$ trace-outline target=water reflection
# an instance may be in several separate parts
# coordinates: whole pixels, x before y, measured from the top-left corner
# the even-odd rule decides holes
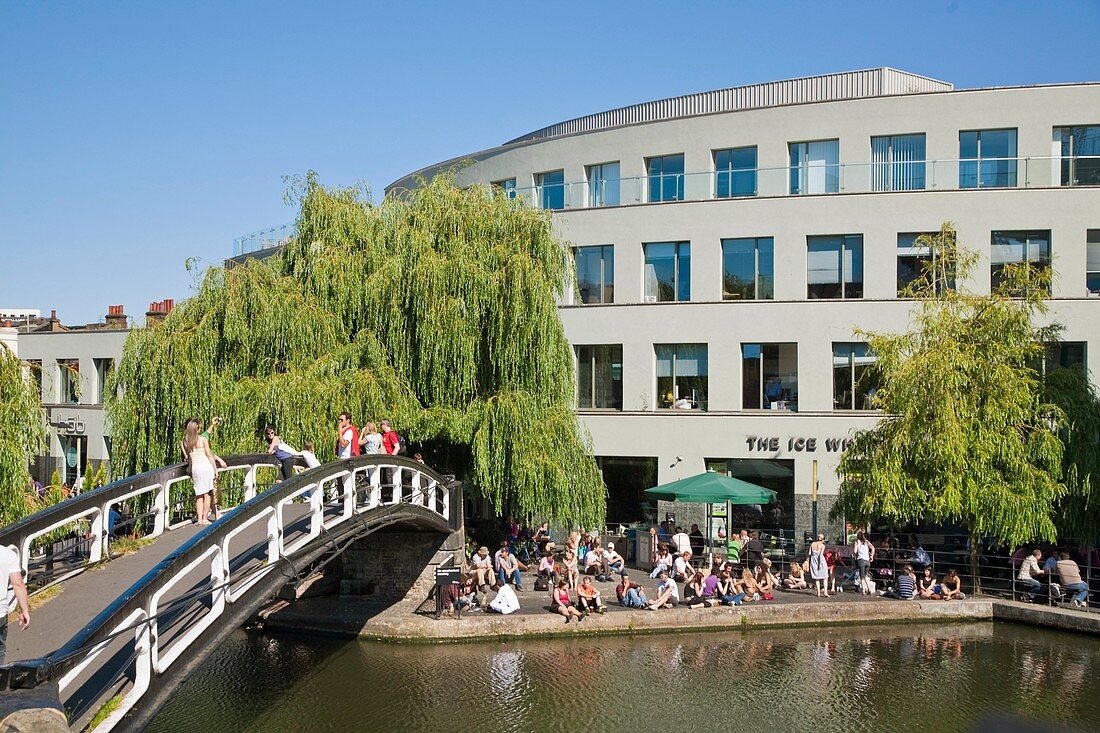
[[[184,686],[147,729],[154,733],[192,731],[372,730],[555,731],[715,727],[726,730],[736,721],[752,721],[752,730],[846,730],[887,731],[963,730],[984,710],[1014,710],[1066,724],[1095,726],[1100,719],[1100,686],[1096,674],[1098,640],[1008,625],[968,624],[952,626],[789,630],[765,632],[558,640],[438,646],[405,646],[239,633]]]

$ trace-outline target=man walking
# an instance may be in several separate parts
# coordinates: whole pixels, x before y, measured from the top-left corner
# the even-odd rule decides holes
[[[7,609],[10,605],[13,592],[20,608],[19,625],[21,630],[25,630],[29,627],[30,619],[27,590],[23,579],[18,557],[12,550],[5,546],[0,546],[0,572],[5,577],[4,613],[0,621],[0,665],[5,661],[8,626]]]

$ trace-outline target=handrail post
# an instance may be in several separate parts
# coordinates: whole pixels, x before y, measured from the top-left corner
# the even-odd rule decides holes
[[[251,464],[247,470],[244,481],[244,489],[243,502],[247,502],[256,496],[257,480],[256,476],[257,472],[257,464]]]
[[[381,470],[377,465],[368,470],[368,474],[370,489],[368,506],[373,507],[381,504]]]
[[[166,531],[168,523],[169,505],[169,493],[168,482],[162,482],[159,487],[154,498],[154,521],[153,530],[150,536],[153,538],[158,537]]]
[[[91,521],[90,532],[92,539],[89,549],[89,562],[94,563],[99,561],[104,558],[106,526],[105,517],[109,503],[100,507],[95,513]]]
[[[355,485],[355,477],[353,471],[349,471],[342,479],[341,483],[342,487],[342,498],[344,505],[344,516],[349,516],[354,513],[357,501]]]

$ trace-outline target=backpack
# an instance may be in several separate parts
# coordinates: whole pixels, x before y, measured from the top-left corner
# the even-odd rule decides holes
[[[395,452],[395,454],[407,455],[408,451],[408,447],[407,442],[405,437],[399,434]]]
[[[931,558],[927,552],[923,547],[918,547],[913,556],[912,561],[914,564],[918,564],[923,566],[927,566],[931,565]]]

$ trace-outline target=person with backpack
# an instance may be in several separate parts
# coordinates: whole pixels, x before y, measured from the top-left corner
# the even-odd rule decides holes
[[[380,427],[382,435],[382,444],[384,452],[390,455],[405,454],[407,450],[405,439],[392,429],[388,420],[383,418],[380,423]]]

